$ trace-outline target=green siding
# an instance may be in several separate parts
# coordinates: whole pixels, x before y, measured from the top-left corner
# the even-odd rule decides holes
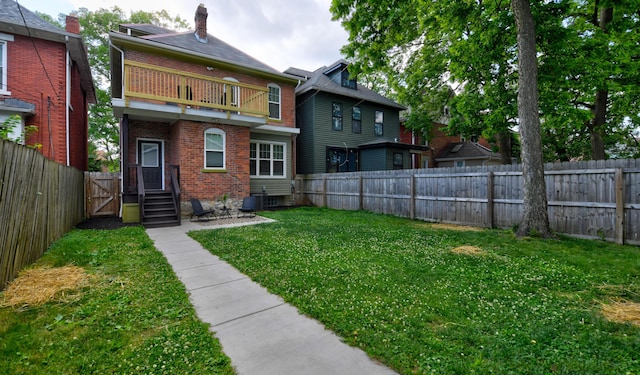
[[[368,149],[360,151],[360,163],[359,163],[361,171],[370,171],[388,169],[386,166],[386,150],[381,148],[377,149]]]
[[[312,168],[314,156],[314,124],[313,120],[314,116],[314,98],[313,93],[307,93],[309,94],[298,96],[297,101],[296,120],[300,133],[297,138],[297,172],[303,174],[314,173],[314,169]]]
[[[362,144],[374,142],[392,141],[400,137],[399,114],[398,109],[383,106],[350,98],[322,92],[313,92],[297,97],[298,106],[296,115],[301,132],[298,138],[298,172],[305,174],[326,172],[326,147],[340,147],[355,148]],[[343,126],[342,131],[336,131],[332,129],[332,102],[342,103],[343,113]],[[392,165],[386,169],[386,156],[373,154],[373,160],[377,160],[372,164],[365,162],[366,167],[371,169],[364,169],[361,161],[359,170],[392,169]],[[383,136],[375,136],[374,131],[374,119],[376,109],[384,112],[384,131]],[[352,128],[352,106],[359,106],[361,110],[361,134],[353,133]]]

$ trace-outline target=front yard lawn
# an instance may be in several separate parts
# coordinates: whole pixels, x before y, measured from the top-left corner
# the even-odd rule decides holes
[[[0,374],[233,374],[229,359],[221,350],[219,343],[208,330],[208,326],[198,320],[184,288],[161,253],[156,250],[142,227],[128,227],[115,230],[73,230],[55,243],[40,260],[15,281],[20,283],[18,288],[7,288],[0,296]],[[48,297],[45,292],[61,290]],[[62,290],[63,282],[73,284]]]
[[[640,299],[640,248],[602,242],[563,238],[558,240],[516,239],[510,230],[465,230],[376,214],[311,208],[262,213],[278,222],[247,227],[191,232],[191,236],[207,248],[298,308],[302,312],[319,320],[350,344],[362,348],[371,355],[403,374],[486,374],[640,374],[640,327],[628,322],[617,322],[608,314],[630,306],[629,315],[637,318]]]

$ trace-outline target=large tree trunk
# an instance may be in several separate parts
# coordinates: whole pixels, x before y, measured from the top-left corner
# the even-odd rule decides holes
[[[502,132],[497,135],[497,138],[499,146],[499,152],[501,156],[501,164],[512,164],[512,141],[511,143],[512,136],[510,130],[505,130],[507,131]]]
[[[523,218],[517,232],[519,237],[535,234],[544,237],[551,237],[552,235],[549,225],[541,139],[538,98],[537,67],[537,62],[535,38],[535,27],[529,2],[528,0],[512,0],[511,4],[514,14],[517,30],[519,76],[518,81],[518,111],[521,140],[521,153],[524,183],[523,190]]]
[[[606,116],[608,96],[608,90],[601,90],[596,93],[596,96],[594,106],[594,115],[591,126],[589,127],[591,144],[592,158],[594,160],[603,160],[606,158],[604,142],[604,127],[606,120]]]
[[[606,158],[604,143],[604,139],[606,118],[608,98],[608,90],[605,88],[601,88],[596,92],[596,96],[594,104],[593,117],[592,123],[589,128],[591,139],[592,159],[597,160],[602,160]],[[613,17],[613,8],[601,8],[600,13],[599,20],[594,20],[594,22],[603,32],[607,33],[607,26]],[[603,48],[608,48],[608,46],[603,46]],[[596,7],[598,6],[598,2],[596,2]]]

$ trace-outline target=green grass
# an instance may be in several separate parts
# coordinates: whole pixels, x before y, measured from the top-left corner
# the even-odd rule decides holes
[[[189,234],[207,248],[298,308],[302,312],[319,320],[350,344],[362,348],[373,357],[404,374],[640,374],[640,327],[607,321],[600,312],[600,303],[617,300],[640,301],[640,248],[602,242],[563,238],[558,240],[516,239],[512,232],[499,230],[461,231],[436,229],[425,223],[369,213],[303,208],[294,210],[263,213],[278,222],[249,227],[193,232]],[[485,255],[461,255],[450,250],[463,245],[480,247]]]
[[[208,330],[208,326],[197,320],[183,285],[177,278],[163,256],[156,250],[142,227],[129,227],[116,230],[74,230],[55,243],[33,267],[74,265],[82,267],[92,276],[92,282],[79,293],[79,297],[62,302],[50,302],[42,306],[22,308],[0,307],[0,373],[7,374],[233,374],[229,359],[222,353],[219,343]]]

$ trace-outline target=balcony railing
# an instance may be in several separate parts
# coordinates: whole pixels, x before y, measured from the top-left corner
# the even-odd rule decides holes
[[[183,111],[187,108],[217,110],[256,116],[268,117],[268,92],[267,88],[210,77],[133,61],[125,60],[125,92],[126,106],[133,99],[159,104],[176,105],[182,107]]]

